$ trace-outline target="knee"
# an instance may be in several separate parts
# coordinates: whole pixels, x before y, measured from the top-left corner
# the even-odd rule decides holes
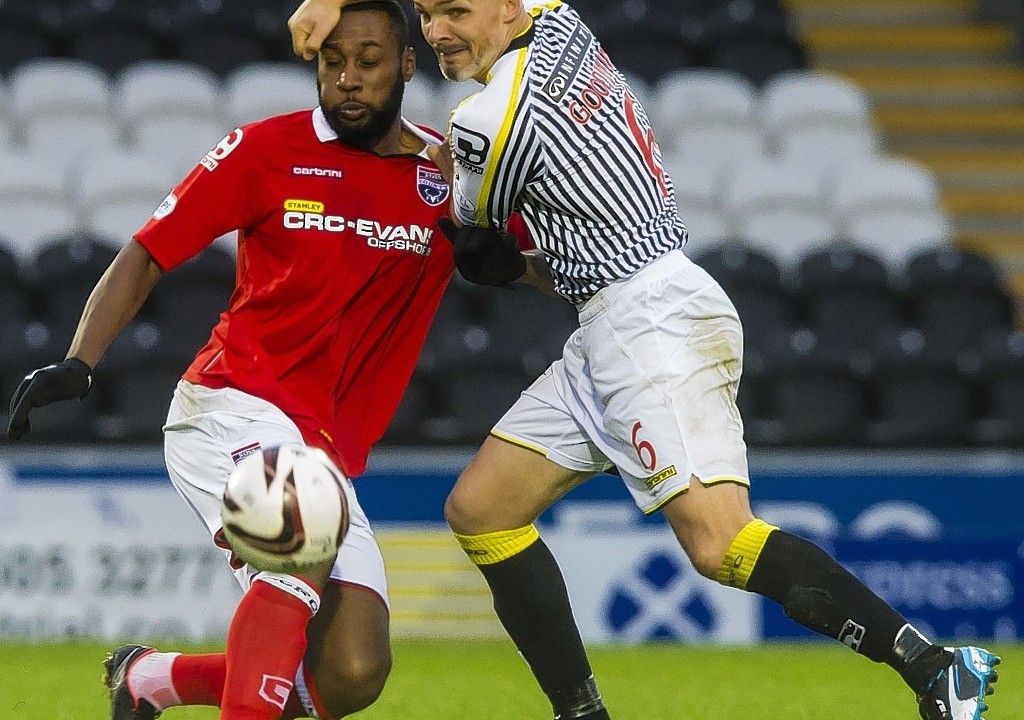
[[[715,580],[729,548],[729,543],[716,542],[714,538],[706,538],[701,540],[684,544],[684,549],[693,566],[701,576]]]
[[[317,690],[322,703],[330,718],[335,720],[368,708],[380,697],[391,670],[392,663],[390,654],[383,657],[350,657],[339,663],[332,663],[331,667],[320,667],[317,676]]]
[[[484,519],[482,510],[473,501],[471,491],[467,490],[467,484],[459,482],[452,490],[446,500],[444,508],[444,513],[446,521],[453,532],[467,535],[478,534],[485,531],[481,529]]]

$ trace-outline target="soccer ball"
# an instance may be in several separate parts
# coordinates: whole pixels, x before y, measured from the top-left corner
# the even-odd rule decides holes
[[[349,508],[343,484],[344,476],[322,450],[298,444],[285,444],[278,447],[265,448],[241,460],[229,478],[221,505],[221,515],[225,537],[238,558],[258,570],[286,573],[298,572],[333,559],[349,528]]]

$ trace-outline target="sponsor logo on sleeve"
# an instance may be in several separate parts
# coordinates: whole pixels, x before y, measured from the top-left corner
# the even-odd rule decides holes
[[[240,143],[243,136],[243,132],[240,128],[236,128],[224,138],[200,160],[200,165],[211,171],[215,170],[219,163],[225,159]]]
[[[588,29],[582,24],[577,22],[576,27],[568,38],[562,51],[555,63],[554,67],[547,81],[542,87],[542,91],[552,102],[557,103],[561,102],[571,87],[573,82],[579,74],[594,38]]]
[[[420,165],[417,169],[417,191],[422,200],[430,206],[439,206],[449,197],[449,187],[440,171]]]
[[[455,160],[468,171],[474,174],[483,174],[490,147],[490,141],[487,136],[459,125],[453,122],[451,128],[451,144]]]
[[[153,214],[154,219],[159,220],[169,215],[174,209],[177,203],[177,199],[173,192],[168,194],[164,200],[160,204]]]

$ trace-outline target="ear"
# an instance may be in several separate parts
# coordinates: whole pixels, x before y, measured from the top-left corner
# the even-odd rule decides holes
[[[402,52],[402,72],[404,80],[407,84],[411,80],[415,72],[417,66],[416,51],[411,45]]]
[[[514,23],[520,16],[525,11],[522,0],[504,0],[504,20],[506,24]]]

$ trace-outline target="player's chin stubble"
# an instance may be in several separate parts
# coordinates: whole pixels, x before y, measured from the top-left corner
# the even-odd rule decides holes
[[[317,79],[317,88],[321,108],[328,123],[338,136],[339,141],[362,150],[372,151],[375,145],[385,136],[400,113],[404,92],[404,77],[399,73],[392,91],[382,106],[378,107],[368,106],[367,114],[361,121],[354,123],[345,120],[337,108],[341,103],[337,103],[332,106],[327,105],[323,99],[321,82]]]

